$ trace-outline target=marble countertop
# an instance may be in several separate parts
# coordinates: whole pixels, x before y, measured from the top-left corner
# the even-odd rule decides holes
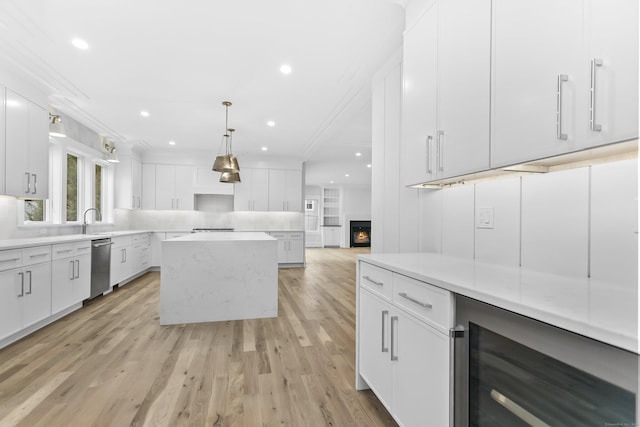
[[[0,240],[0,250],[15,249],[27,247],[31,247],[45,245],[67,243],[76,241],[91,240],[112,237],[145,233],[150,232],[147,230],[123,230],[121,231],[102,232],[93,234],[78,234],[54,236],[8,239]]]
[[[277,239],[263,232],[218,232],[210,233],[204,232],[206,233],[191,233],[187,235],[163,241],[163,244],[174,242],[220,242],[222,241],[227,242],[250,241],[273,240],[277,240]]]
[[[558,327],[636,353],[640,353],[638,335],[638,285],[599,281],[588,278],[567,277],[533,271],[527,269],[506,267],[428,253],[409,253],[405,254],[375,254],[359,255],[359,259],[448,290]]]

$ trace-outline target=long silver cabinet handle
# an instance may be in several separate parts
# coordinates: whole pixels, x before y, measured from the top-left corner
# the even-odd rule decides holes
[[[80,272],[79,266],[80,268],[79,260],[77,260],[75,261],[76,265],[76,273],[75,278],[79,278]]]
[[[408,300],[425,308],[431,309],[433,304],[422,302],[411,297],[407,294],[403,292],[399,293],[398,294],[398,295]]]
[[[445,132],[443,131],[438,131],[438,168],[439,171],[444,171],[444,140]]]
[[[432,163],[431,149],[433,141],[433,136],[429,135],[426,139],[426,173],[428,174],[432,174],[433,172],[431,165]]]
[[[26,275],[28,275],[28,279],[29,289],[25,294],[28,295],[32,294],[32,273],[29,269],[27,272],[26,270]]]
[[[32,174],[34,182],[34,186],[33,190],[31,194],[37,194],[37,174]]]
[[[74,270],[74,262],[72,259],[70,262],[69,260],[70,266],[70,275],[69,279],[72,280],[74,280],[75,271]]]
[[[31,174],[28,172],[25,173],[25,174],[27,178],[27,184],[25,193],[28,194],[31,192],[31,182],[30,177],[31,179]]]
[[[398,359],[398,355],[397,355],[394,343],[395,339],[394,327],[394,323],[397,324],[398,320],[398,316],[392,316],[391,319],[390,327],[391,331],[391,336],[390,338],[391,342],[391,346],[390,357],[391,361],[397,361]]]
[[[387,315],[388,317],[389,311],[387,310],[383,310],[382,313],[382,328],[381,326],[382,334],[382,340],[381,351],[384,352],[388,352],[389,348],[385,346],[385,322]]]
[[[100,247],[105,246],[112,245],[115,243],[111,242],[104,242],[106,243],[101,243],[93,244],[93,247],[97,248]]]
[[[382,282],[378,282],[372,279],[367,275],[362,278],[378,286],[384,286],[384,283]]]
[[[557,139],[562,140],[568,140],[568,135],[562,132],[562,116],[563,94],[563,83],[568,81],[568,76],[564,74],[559,74],[557,81],[557,115],[556,113],[557,120]]]
[[[602,59],[594,58],[591,61],[591,74],[590,97],[590,131],[602,131],[602,126],[596,122],[596,67],[601,67],[603,63]]]
[[[24,274],[25,273],[21,272],[17,274],[20,276],[21,280],[21,291],[19,295],[16,296],[20,297],[24,297]]]

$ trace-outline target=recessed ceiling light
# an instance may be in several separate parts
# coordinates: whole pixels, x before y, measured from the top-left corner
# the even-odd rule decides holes
[[[174,141],[169,141],[169,145],[176,145],[176,142]]]
[[[333,179],[331,182],[330,180],[330,184],[333,184],[334,183]]]
[[[358,157],[362,155],[360,154],[362,153],[358,152],[354,154]]]
[[[371,168],[373,166],[371,164],[367,164],[367,168]]]
[[[283,64],[280,68],[281,73],[285,74],[289,74],[293,71],[292,70],[291,66],[287,64]]]
[[[85,50],[89,48],[89,46],[87,42],[83,40],[78,38],[74,38],[73,40],[72,38],[72,43],[76,48],[80,49]]]
[[[275,122],[273,121],[268,121],[267,124],[269,127],[273,127],[275,126]]]
[[[268,149],[268,147],[264,146],[262,147],[261,148],[262,151],[267,151]]]
[[[141,116],[145,117],[149,117],[150,113],[149,115],[149,112],[145,111],[141,111],[140,114]]]
[[[345,174],[345,177],[349,177],[349,174]]]

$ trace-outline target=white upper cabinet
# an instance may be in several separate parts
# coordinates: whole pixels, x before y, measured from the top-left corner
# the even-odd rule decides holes
[[[588,52],[582,63],[583,69],[590,68],[589,103],[589,121],[587,146],[595,146],[630,139],[638,137],[638,48],[638,0],[588,0],[587,37]]]
[[[435,144],[437,121],[437,19],[437,5],[432,5],[417,22],[416,24],[405,32],[403,48],[403,82],[401,144],[400,149],[401,163],[401,184],[409,185],[436,179]]]
[[[194,195],[193,190],[195,170],[193,166],[175,165],[166,165],[158,164],[156,167],[155,202],[155,209],[184,210],[194,210]]]
[[[0,164],[4,168],[6,163],[5,154],[6,149],[5,138],[5,88],[2,86],[0,86]],[[0,194],[6,194],[5,179],[5,173],[0,173]]]
[[[120,162],[116,165],[115,182],[116,189],[115,200],[115,205],[117,208],[132,209],[138,209],[142,208],[142,167],[141,163],[137,158],[128,156],[120,156]]]
[[[489,168],[490,84],[490,68],[491,4],[489,0],[474,1],[470,0],[453,1],[441,0],[430,6],[405,34],[404,43],[402,124],[401,155],[403,170],[401,176],[402,184],[407,185],[483,170]]]
[[[588,102],[587,94],[578,88],[585,87],[586,83],[581,60],[583,53],[583,0],[545,0],[534,2],[519,0],[494,0],[493,52],[493,81],[492,166],[501,166],[550,156],[573,150],[578,146],[577,133],[580,119],[576,113],[577,106]]]
[[[269,206],[269,169],[263,169],[243,168],[240,172],[241,182],[234,184],[234,211],[267,211]]]
[[[156,201],[156,164],[142,163],[142,209],[148,209],[152,210],[155,209]]]
[[[633,0],[546,0],[538,2],[495,0],[493,33],[492,166],[496,167],[533,160],[638,137],[638,2]]]
[[[5,136],[6,152],[5,165],[6,163],[5,186],[5,194],[19,197],[41,199],[46,199],[48,195],[48,114],[47,110],[27,100],[21,96],[7,89],[6,94]]]
[[[438,167],[442,177],[450,177],[486,169],[490,166],[490,110],[491,0],[440,0],[438,15],[438,126],[436,140],[438,151]]]
[[[302,212],[302,170],[269,169],[269,200],[268,205],[269,211],[279,211]]]

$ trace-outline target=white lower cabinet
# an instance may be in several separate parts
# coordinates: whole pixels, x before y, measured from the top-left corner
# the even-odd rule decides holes
[[[87,241],[83,242],[55,245],[52,248],[51,293],[51,308],[52,314],[60,312],[87,299],[90,295],[91,271],[91,241]]]
[[[273,237],[278,239],[278,264],[300,264],[304,262],[304,245],[303,232],[272,232],[268,233]]]
[[[142,234],[134,235],[132,240],[133,242],[133,263],[132,270],[134,274],[136,274],[145,270],[151,266],[151,233],[144,233]]]
[[[130,236],[121,236],[117,237],[112,237],[112,241],[110,267],[110,286],[112,287],[124,281],[133,275],[133,271],[133,254],[132,237]]]
[[[405,427],[418,426],[448,426],[450,418],[450,340],[447,329],[441,327],[443,322],[451,327],[453,323],[453,294],[428,284],[416,281],[395,273],[388,272],[386,281],[370,277],[370,265],[360,262],[361,277],[359,281],[357,320],[358,325],[357,344],[357,384],[359,389],[370,387],[400,425]],[[388,288],[389,273],[392,278],[391,300],[382,287]],[[374,271],[384,270],[374,266]],[[380,284],[374,287],[371,282]]]
[[[0,267],[18,267],[0,271],[0,340],[32,325],[50,316],[51,312],[51,257],[50,246],[27,248],[20,250],[3,251],[0,255]]]

